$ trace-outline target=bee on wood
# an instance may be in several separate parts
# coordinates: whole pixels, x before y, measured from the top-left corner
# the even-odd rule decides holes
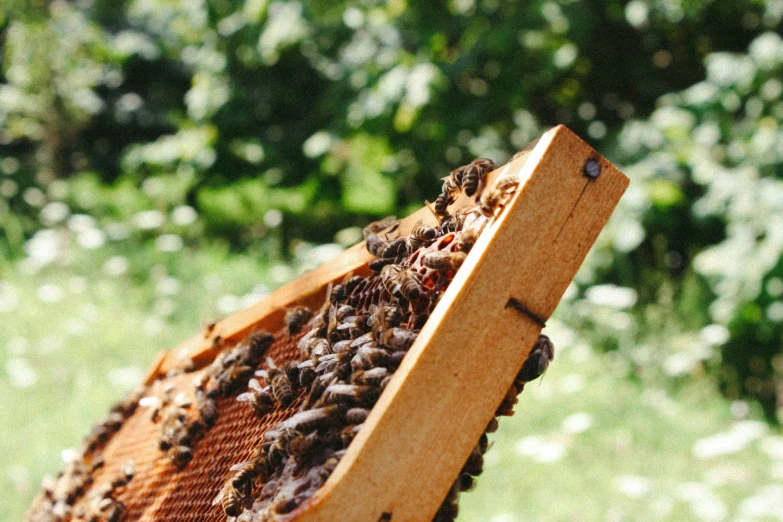
[[[345,414],[345,419],[346,423],[352,425],[363,424],[368,416],[371,410],[364,408],[350,408]]]
[[[384,330],[378,337],[379,344],[384,347],[394,352],[401,351],[407,351],[416,339],[419,334],[403,328],[395,327]]]
[[[479,210],[485,215],[489,217],[494,217],[498,210],[503,208],[507,200],[516,190],[519,185],[519,179],[515,176],[506,176],[497,180],[494,186],[488,191],[482,194],[479,203]]]
[[[358,433],[362,426],[362,423],[357,425],[351,425],[347,426],[341,430],[340,435],[341,442],[343,447],[348,447],[352,441]]]
[[[297,306],[288,310],[285,315],[284,320],[285,323],[290,335],[293,335],[299,332],[302,328],[311,318],[313,314],[311,310],[304,306]]]
[[[478,445],[472,450],[472,451],[462,469],[462,472],[474,476],[480,475],[483,470],[483,455]]]
[[[441,192],[436,199],[434,203],[434,210],[437,215],[442,217],[448,216],[448,208],[454,201],[454,197],[450,194],[444,193],[446,192]]]
[[[190,447],[183,445],[178,445],[170,448],[167,453],[167,456],[172,463],[180,470],[184,469],[193,457],[192,451]]]
[[[388,241],[386,245],[383,249],[380,257],[386,259],[395,259],[408,253],[408,239],[400,237]]]
[[[458,237],[456,245],[459,250],[466,253],[470,251],[475,243],[478,237],[479,232],[474,229],[466,229],[461,232]]]
[[[231,395],[240,383],[252,375],[255,368],[245,364],[236,364],[227,368],[220,374],[216,380],[217,394],[213,393],[210,398],[214,398],[218,395]]]
[[[385,266],[395,263],[395,258],[377,258],[370,262],[368,266],[372,271],[376,273],[380,273]]]
[[[257,379],[253,378],[248,383],[250,390],[237,396],[237,401],[249,403],[253,409],[257,417],[262,417],[274,410],[274,398],[271,392],[271,386],[262,387]]]
[[[536,379],[544,373],[553,359],[555,348],[550,338],[544,334],[540,334],[533,348],[524,363],[520,371],[515,378],[515,383],[521,389],[525,383]]]
[[[365,227],[363,231],[366,247],[369,253],[376,257],[380,257],[381,252],[386,246],[387,242],[377,235],[382,231],[390,227],[394,227],[390,232],[395,231],[398,222],[394,216],[390,216],[372,223]]]
[[[433,227],[425,225],[420,220],[412,229],[408,238],[407,239],[409,252],[413,252],[417,250],[421,247],[430,243],[434,240],[437,234],[437,230]]]
[[[466,254],[463,252],[452,252],[445,250],[441,251],[435,251],[426,253],[422,258],[421,262],[426,267],[442,271],[457,271],[466,258]]]

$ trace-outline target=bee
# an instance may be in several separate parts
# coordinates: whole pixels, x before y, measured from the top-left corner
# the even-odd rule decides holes
[[[385,350],[367,345],[364,345],[358,348],[351,362],[352,367],[355,371],[360,369],[366,371],[378,367],[387,367],[390,363],[390,358],[389,353]]]
[[[370,262],[368,266],[372,271],[376,273],[380,273],[384,267],[391,264],[395,262],[395,258],[377,258]]]
[[[479,476],[483,470],[483,455],[478,445],[474,447],[465,464],[462,469],[462,473],[466,473],[473,476]]]
[[[475,485],[475,479],[470,474],[466,473],[461,473],[458,478],[457,481],[460,492],[470,491]]]
[[[301,411],[290,418],[286,421],[286,426],[294,429],[299,432],[306,433],[318,430],[322,430],[330,428],[340,424],[342,418],[346,411],[346,406],[339,404],[319,408]]]
[[[217,419],[218,415],[217,405],[214,400],[206,397],[203,394],[199,393],[197,399],[197,407],[201,421],[208,427],[213,426]]]
[[[233,465],[229,470],[235,473],[228,479],[235,492],[241,493],[246,497],[251,495],[256,480],[260,477],[266,477],[268,473],[268,469],[266,461],[266,454],[260,447],[255,450],[253,455],[249,461]]]
[[[473,161],[467,168],[463,177],[463,181],[462,185],[466,195],[469,196],[473,196],[477,191],[481,182],[483,181],[487,174],[496,168],[496,166],[493,161],[485,158],[480,158]]]
[[[379,257],[381,253],[388,243],[377,234],[390,227],[393,227],[390,232],[396,231],[397,223],[396,217],[390,216],[372,223],[365,227],[363,231],[366,247],[369,253],[376,257]]]
[[[255,412],[256,416],[260,418],[274,410],[274,398],[271,392],[271,386],[262,387],[257,379],[253,378],[248,383],[250,390],[237,396],[237,401],[249,403]]]
[[[348,294],[352,293],[365,278],[361,276],[347,276],[343,283],[345,287]]]
[[[434,207],[435,213],[439,216],[448,216],[448,207],[454,202],[454,198],[452,195],[445,192],[441,192],[436,199],[434,203]]]
[[[493,417],[489,422],[485,430],[486,433],[492,433],[496,432],[499,426],[497,418]]]
[[[352,441],[358,433],[362,426],[362,423],[357,425],[351,425],[347,426],[341,430],[340,435],[341,442],[343,447],[347,447]]]
[[[293,384],[288,378],[285,372],[279,369],[271,358],[267,358],[267,363],[269,368],[266,372],[267,381],[271,387],[271,393],[274,398],[284,406],[289,406],[293,401],[295,397]],[[262,371],[262,376],[265,371]]]
[[[459,234],[456,245],[459,250],[466,253],[469,252],[475,243],[478,237],[479,232],[474,229],[465,229]]]
[[[515,384],[521,389],[525,383],[536,379],[544,373],[553,359],[555,347],[550,338],[544,334],[540,334],[533,348],[521,368],[515,379]]]
[[[377,367],[365,371],[363,370],[357,370],[351,377],[351,382],[354,384],[360,384],[378,387],[385,378],[390,375],[389,369],[382,367]]]
[[[127,510],[125,506],[122,502],[112,499],[110,507],[105,511],[104,520],[106,522],[118,522],[123,521],[127,514]]]
[[[452,252],[444,250],[445,251],[437,251],[429,252],[423,256],[421,261],[424,266],[437,270],[444,271],[452,270],[453,271],[457,270],[462,264],[466,257],[465,252]]]
[[[407,351],[416,339],[419,334],[403,328],[395,327],[384,330],[378,337],[379,344],[384,347],[394,352],[401,351]]]
[[[306,349],[306,353],[309,357],[313,358],[317,358],[331,353],[331,344],[326,338],[315,337],[310,340]]]
[[[185,445],[178,445],[170,448],[167,453],[167,456],[179,471],[185,468],[193,456],[191,448]]]
[[[249,353],[251,361],[255,362],[260,360],[274,341],[274,336],[269,332],[265,330],[260,330],[251,334],[248,340],[249,348]]]
[[[243,502],[239,494],[232,484],[230,480],[229,480],[215,498],[212,504],[214,506],[219,504],[227,517],[237,517],[243,512]]]
[[[506,176],[497,180],[491,190],[482,194],[479,203],[479,210],[485,215],[492,218],[496,213],[498,209],[502,209],[506,201],[516,190],[519,185],[519,179],[515,176]]]
[[[213,393],[211,399],[218,395],[231,395],[238,385],[245,379],[251,376],[254,370],[251,366],[244,364],[238,364],[230,366],[221,372],[216,380],[217,395]]]
[[[131,460],[122,465],[120,469],[120,472],[110,483],[112,490],[125,486],[131,481],[135,474],[135,462]]]
[[[408,253],[408,239],[400,237],[390,240],[383,249],[380,257],[386,259],[393,259]]]
[[[315,379],[316,379],[317,375],[314,368],[314,362],[310,359],[309,359],[297,364],[298,376],[299,376],[298,381],[300,388],[309,389]]]
[[[365,408],[350,408],[345,414],[345,419],[347,423],[351,425],[362,424],[364,423],[370,412],[370,410]]]
[[[331,384],[324,392],[323,398],[327,404],[345,404],[357,406],[371,406],[378,399],[378,390],[369,386],[346,384]]]
[[[287,442],[286,449],[289,455],[293,456],[296,460],[303,460],[311,456],[317,445],[317,431],[313,431],[308,434],[299,433],[290,438]]]
[[[419,275],[409,270],[402,270],[397,277],[397,289],[400,295],[409,301],[415,301],[424,293],[424,289],[420,281]]]
[[[413,252],[417,250],[422,246],[429,244],[434,240],[437,234],[437,230],[433,227],[425,225],[420,220],[412,229],[408,238],[407,239],[409,252]]]
[[[495,414],[497,416],[510,416],[514,413],[513,409],[518,401],[518,395],[521,390],[516,384],[512,384],[503,399]]]

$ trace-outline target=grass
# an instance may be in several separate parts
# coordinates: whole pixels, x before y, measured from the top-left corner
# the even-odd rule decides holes
[[[729,404],[721,398],[706,379],[695,377],[676,387],[666,380],[630,381],[611,355],[597,354],[555,321],[549,330],[558,345],[557,358],[541,383],[532,383],[522,395],[515,417],[502,420],[475,491],[462,495],[460,521],[570,520],[782,520],[778,517],[754,518],[749,515],[772,508],[776,489],[767,489],[768,502],[760,494],[765,488],[783,487],[783,440],[760,421],[736,421]],[[158,258],[143,252],[128,252],[132,268],[123,274],[107,275],[102,260],[83,260],[26,274],[21,267],[14,270],[0,288],[0,421],[4,436],[0,438],[0,488],[9,493],[0,505],[0,520],[20,520],[44,477],[61,469],[63,448],[75,447],[108,407],[139,380],[159,350],[172,347],[198,330],[203,324],[256,298],[295,275],[319,252],[302,249],[294,263],[299,269],[259,262],[249,255],[227,255],[224,250],[204,248]],[[716,457],[698,458],[693,451],[698,448],[717,449]],[[759,412],[749,411],[749,419],[761,419]]]

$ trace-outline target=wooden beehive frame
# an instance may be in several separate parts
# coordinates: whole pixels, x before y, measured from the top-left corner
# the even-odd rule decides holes
[[[492,173],[489,180],[506,173],[519,173],[521,186],[504,210],[483,232],[341,462],[326,484],[296,512],[298,521],[430,521],[491,418],[542,329],[542,321],[550,316],[629,183],[623,174],[562,125],[545,133],[527,153]],[[201,367],[211,361],[222,348],[237,343],[254,330],[263,328],[274,331],[282,327],[286,307],[295,304],[320,306],[326,286],[350,273],[365,274],[371,257],[362,243],[269,295],[266,299],[213,325],[170,352],[163,352],[148,371],[147,382],[190,361]],[[419,220],[435,225],[436,219],[425,207],[400,222],[400,235],[406,235]],[[593,178],[584,174],[588,160],[599,162],[601,175]],[[455,208],[469,202],[458,200]]]

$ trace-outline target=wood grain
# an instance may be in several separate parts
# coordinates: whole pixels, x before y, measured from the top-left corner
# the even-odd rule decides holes
[[[387,513],[393,522],[430,520],[502,399],[542,329],[536,322],[506,305],[513,297],[543,318],[549,317],[629,183],[625,176],[562,125],[544,134],[523,166],[516,161],[503,168],[517,170],[524,183],[504,212],[482,235],[454,279],[342,461],[322,489],[294,515],[299,522],[376,521]],[[594,181],[581,173],[589,158],[599,159],[603,173]]]

